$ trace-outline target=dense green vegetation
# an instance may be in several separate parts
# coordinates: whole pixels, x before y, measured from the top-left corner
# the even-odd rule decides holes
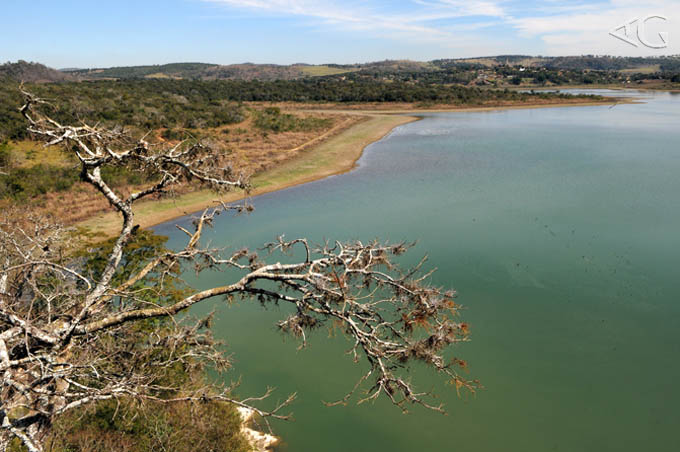
[[[34,166],[26,168],[15,168],[3,175],[0,175],[0,199],[5,198],[11,198],[17,200],[24,200],[42,194],[64,191],[72,187],[78,180],[78,174],[72,168],[60,167],[43,164],[39,164]]]
[[[18,84],[14,81],[8,78],[4,79],[0,78],[0,143],[8,138],[12,139],[25,137],[27,134],[25,121],[17,110],[21,103],[22,99],[19,90]]]
[[[13,159],[13,150],[11,144],[6,142],[0,142],[0,199],[10,198],[16,200],[22,200],[42,194],[67,190],[78,180],[78,174],[71,168],[40,163],[26,167],[15,167]]]
[[[133,127],[143,130],[178,127],[191,128],[217,127],[240,122],[245,118],[242,106],[210,88],[211,82],[199,82],[168,80],[135,80],[121,82],[111,81],[35,84],[27,85],[27,89],[52,103],[55,107],[51,113],[57,121],[76,123],[82,120]],[[21,139],[27,136],[26,125],[18,110],[22,101],[18,83],[8,80],[0,83],[0,138]]]
[[[513,80],[518,79],[537,85],[544,85],[548,83],[556,85],[568,85],[609,84],[623,81],[624,79],[619,73],[613,72],[606,72],[575,70],[554,70],[543,68],[524,68],[509,66],[501,66],[495,69],[495,73],[504,78]]]

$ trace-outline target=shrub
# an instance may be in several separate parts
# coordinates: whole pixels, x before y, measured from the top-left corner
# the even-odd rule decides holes
[[[268,107],[261,111],[254,112],[254,124],[259,130],[277,133],[292,131],[310,131],[322,129],[328,127],[332,124],[332,120],[327,118],[301,118],[291,114],[283,114],[278,107]]]

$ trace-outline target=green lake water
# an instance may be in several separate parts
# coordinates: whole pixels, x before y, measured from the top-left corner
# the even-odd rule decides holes
[[[243,380],[238,392],[242,396],[261,393],[269,385],[276,386],[279,398],[297,390],[299,397],[293,407],[295,422],[274,422],[275,432],[285,440],[279,450],[300,452],[381,451],[523,451],[680,451],[680,94],[642,94],[644,104],[426,115],[423,120],[397,128],[385,139],[368,147],[354,172],[252,199],[256,211],[248,216],[223,216],[207,237],[214,246],[256,247],[278,236],[341,239],[419,240],[407,263],[429,254],[429,266],[438,268],[432,283],[457,289],[473,339],[454,351],[470,364],[470,377],[480,379],[485,388],[473,396],[457,397],[455,390],[425,369],[415,369],[413,378],[425,390],[434,389],[450,414],[444,416],[416,407],[406,416],[387,403],[328,408],[321,403],[343,397],[363,370],[343,354],[348,344],[321,331],[312,335],[309,348],[299,351],[296,342],[279,334],[273,325],[286,313],[286,307],[264,309],[256,302],[241,302],[229,307],[218,301],[195,310],[196,315],[216,309],[215,334],[226,341],[235,363],[227,378]],[[204,288],[233,280],[233,275],[206,273],[199,278],[187,275],[193,287]],[[181,243],[173,225],[185,219],[155,228],[175,245]]]

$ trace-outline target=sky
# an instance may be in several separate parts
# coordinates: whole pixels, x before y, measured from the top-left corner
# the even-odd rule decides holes
[[[680,54],[680,0],[272,0],[29,0],[0,0],[0,62],[22,60],[39,62],[55,68],[80,67],[103,67],[181,62],[199,62],[228,64],[248,62],[286,64],[299,63],[355,63],[393,59],[425,60],[513,54],[554,56],[587,54],[631,56]],[[630,25],[617,31],[630,42],[610,36],[610,31],[626,23]]]

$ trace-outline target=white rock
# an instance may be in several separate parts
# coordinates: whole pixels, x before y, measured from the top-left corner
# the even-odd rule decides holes
[[[271,448],[275,446],[279,443],[279,439],[275,436],[258,431],[253,429],[248,426],[255,414],[253,410],[242,407],[236,407],[242,419],[242,423],[241,432],[251,444],[253,452],[271,452]]]

